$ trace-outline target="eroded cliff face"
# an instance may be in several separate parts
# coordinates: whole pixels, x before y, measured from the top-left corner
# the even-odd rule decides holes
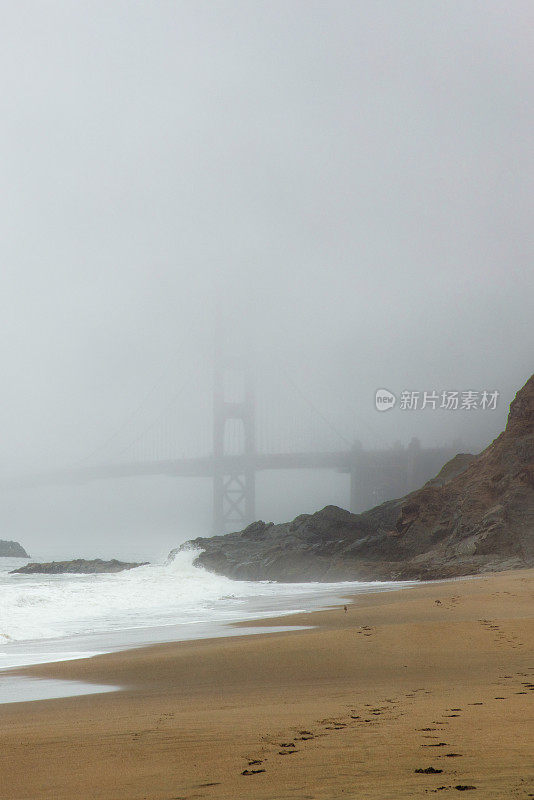
[[[395,527],[400,550],[423,563],[447,562],[461,562],[477,571],[495,559],[504,565],[513,566],[531,565],[534,561],[534,376],[532,376],[511,404],[506,429],[495,441],[471,462],[463,472],[440,486],[427,485],[404,500]]]
[[[420,489],[401,499],[388,502],[357,516],[331,505],[311,515],[301,515],[290,523],[278,524],[255,522],[242,532],[208,538],[200,538],[184,545],[203,549],[196,563],[216,572],[238,579],[288,581],[433,578],[448,577],[534,565],[534,379],[533,375],[512,401],[505,431],[479,455],[460,454],[446,464],[439,474]]]

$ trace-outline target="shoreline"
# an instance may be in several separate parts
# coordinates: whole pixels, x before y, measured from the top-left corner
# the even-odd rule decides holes
[[[426,797],[429,791],[456,796],[455,785],[473,785],[483,798],[533,797],[534,783],[531,755],[534,745],[534,570],[523,570],[421,584],[390,591],[356,595],[348,607],[256,620],[255,627],[266,628],[265,634],[251,636],[237,631],[251,621],[231,623],[235,636],[160,644],[71,661],[47,663],[16,670],[12,674],[121,686],[122,691],[2,706],[3,787],[10,800],[86,797],[113,800],[192,798],[259,800],[362,798],[382,799]],[[269,633],[268,628],[282,621],[282,625],[298,625],[299,630]],[[414,772],[429,767],[442,771],[431,774]]]
[[[104,639],[123,639],[123,643],[110,645],[108,649],[90,649],[87,656],[78,651],[73,655],[68,655],[68,651],[57,653],[52,658],[0,668],[0,676],[29,677],[35,673],[35,677],[50,677],[56,673],[55,666],[77,662],[91,661],[107,656],[124,654],[133,651],[147,651],[167,645],[171,647],[200,642],[214,643],[220,640],[233,640],[251,636],[273,636],[277,634],[294,633],[328,627],[329,623],[321,615],[338,611],[346,604],[348,608],[363,598],[376,594],[402,592],[431,583],[437,584],[470,579],[476,575],[459,578],[452,578],[429,582],[417,581],[396,582],[406,584],[388,588],[374,588],[356,593],[339,591],[333,603],[308,610],[302,609],[275,614],[269,611],[267,616],[232,620],[225,622],[207,623],[201,622],[196,625],[197,630],[193,635],[176,637],[163,632],[184,627],[172,625],[136,628],[70,637],[51,641],[55,645],[57,641],[69,643],[80,638],[84,641],[95,639],[97,644],[99,635]],[[124,634],[135,633],[138,638],[138,642],[126,643]],[[48,644],[50,640],[27,640],[29,646]],[[24,647],[27,641],[22,639],[17,645]],[[208,632],[198,632],[199,628],[206,628]],[[314,603],[320,598],[314,596]],[[388,585],[395,582],[384,581]],[[381,582],[368,582],[376,584]]]
[[[119,638],[132,632],[137,635],[139,641],[131,643],[114,644],[107,649],[99,649],[89,650],[87,657],[79,651],[73,651],[76,655],[68,655],[68,651],[54,654],[62,656],[9,666],[0,667],[0,675],[5,674],[23,677],[31,673],[32,668],[44,666],[44,673],[47,667],[72,661],[86,661],[114,654],[119,654],[135,650],[148,650],[164,645],[180,645],[197,642],[215,642],[222,639],[232,639],[248,636],[269,635],[315,629],[328,626],[329,622],[315,616],[339,610],[346,604],[349,608],[368,596],[385,592],[394,594],[416,588],[483,579],[485,575],[478,575],[447,578],[431,581],[414,581],[396,582],[405,584],[394,588],[376,589],[356,593],[340,591],[334,603],[309,610],[303,609],[275,614],[270,612],[264,616],[212,623],[198,622],[197,628],[212,628],[210,632],[178,637],[160,633],[180,627],[175,625],[151,626],[104,632],[100,634],[87,634],[56,640],[23,640],[15,643],[22,648],[26,643],[31,646],[65,641],[68,643],[79,639],[86,640],[96,639],[100,636],[106,639]],[[304,617],[308,618],[314,614],[313,620],[304,621]],[[151,632],[146,642],[146,632]]]
[[[344,602],[347,597],[379,591],[393,591],[413,585],[418,582],[356,582],[334,584],[291,584],[289,588],[282,584],[278,593],[253,594],[240,598],[241,604],[239,610],[227,606],[223,597],[219,608],[195,611],[187,622],[181,619],[178,609],[178,620],[171,617],[166,621],[154,621],[137,624],[130,620],[125,627],[102,627],[102,621],[95,618],[94,623],[97,631],[76,632],[42,638],[15,639],[4,641],[0,647],[0,676],[6,671],[35,664],[77,659],[169,642],[226,637],[233,635],[231,626],[234,622],[248,627],[250,635],[255,633],[259,622],[273,618],[280,619],[281,626],[285,627],[284,621],[285,617],[336,606]]]

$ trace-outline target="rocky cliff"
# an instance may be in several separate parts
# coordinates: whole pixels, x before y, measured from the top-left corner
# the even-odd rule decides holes
[[[203,549],[195,562],[215,572],[239,579],[288,581],[435,578],[458,576],[534,565],[534,379],[533,375],[511,403],[506,429],[487,449],[477,456],[462,454],[449,461],[437,476],[418,490],[401,499],[388,502],[357,516],[331,505],[313,515],[301,515],[291,522],[282,524],[255,522],[242,532],[208,538],[198,538],[182,546]]]
[[[19,543],[14,541],[0,540],[0,557],[26,558],[30,558],[29,557],[25,550]]]

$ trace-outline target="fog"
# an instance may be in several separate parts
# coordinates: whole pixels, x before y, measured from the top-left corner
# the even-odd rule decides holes
[[[213,337],[223,335],[228,348],[247,350],[254,362],[258,402],[269,410],[272,447],[345,448],[358,439],[365,448],[386,448],[418,437],[424,447],[459,441],[464,449],[478,452],[503,429],[511,399],[532,372],[534,272],[532,265],[532,3],[327,0],[90,2],[3,0],[0,31],[2,87],[1,289],[0,293],[2,393],[0,408],[0,538],[18,540],[38,557],[158,557],[189,537],[211,533],[211,481],[156,476],[12,487],[11,481],[59,469],[138,458],[202,455],[210,450]],[[331,471],[272,472],[258,474],[257,517],[278,521],[333,503],[348,506],[348,476]],[[381,387],[393,391],[499,391],[496,409],[375,409],[375,391]],[[216,308],[220,310],[223,334],[215,333]],[[151,425],[159,438],[149,444]]]

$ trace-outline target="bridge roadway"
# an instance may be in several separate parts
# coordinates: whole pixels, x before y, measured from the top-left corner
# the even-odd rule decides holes
[[[417,488],[436,475],[444,464],[455,455],[456,450],[448,447],[424,448],[410,446],[398,449],[370,450],[356,447],[342,451],[230,455],[197,457],[73,467],[46,471],[9,483],[20,488],[47,485],[76,484],[105,479],[163,475],[180,478],[211,478],[214,483],[223,481],[232,497],[227,501],[236,507],[235,490],[242,495],[243,483],[239,476],[267,470],[284,470],[331,469],[350,475],[350,496],[348,507],[353,513],[359,513],[389,499],[403,496]],[[255,518],[254,481],[252,477],[250,508],[251,521]],[[216,527],[218,532],[223,530],[220,520]],[[230,486],[233,476],[238,476],[237,482]]]
[[[349,472],[353,464],[359,460],[351,450],[335,452],[317,452],[278,454],[226,455],[219,458],[211,456],[110,464],[52,470],[31,477],[24,481],[25,484],[50,484],[60,482],[82,482],[91,480],[154,475],[167,475],[177,477],[212,477],[217,473],[237,474],[251,468],[255,471],[278,469],[336,469],[343,472]]]
[[[358,474],[360,478],[373,473],[373,480],[377,479],[377,471],[390,478],[394,475],[401,486],[409,475],[421,483],[433,477],[443,464],[455,454],[456,450],[449,447],[413,449],[409,448],[376,450],[357,448],[328,452],[319,451],[290,453],[225,455],[218,457],[212,456],[150,460],[127,463],[114,463],[64,468],[41,472],[17,481],[18,485],[37,485],[88,481],[126,477],[161,475],[177,477],[205,477],[212,478],[217,474],[238,474],[250,469],[254,471],[296,469],[333,469],[345,473]]]

